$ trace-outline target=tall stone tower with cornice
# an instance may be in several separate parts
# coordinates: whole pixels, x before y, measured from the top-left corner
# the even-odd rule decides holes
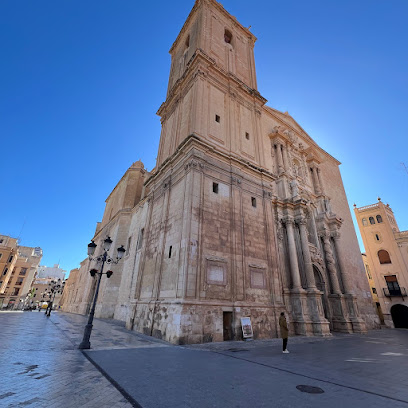
[[[317,145],[290,115],[268,107],[257,89],[254,55],[255,36],[232,16],[216,0],[197,0],[171,50],[171,66],[166,100],[158,111],[162,125],[156,168],[144,178],[143,190],[133,209],[123,209],[129,218],[126,238],[115,217],[105,216],[106,223],[98,229],[98,238],[109,232],[115,244],[122,245],[127,237],[129,247],[119,271],[114,270],[115,280],[106,280],[100,294],[98,316],[126,320],[127,327],[177,344],[242,339],[241,317],[250,317],[255,339],[279,336],[278,319],[280,312],[287,312],[291,333],[307,335],[329,335],[332,331],[363,332],[379,322],[374,310],[339,169],[339,162]]]

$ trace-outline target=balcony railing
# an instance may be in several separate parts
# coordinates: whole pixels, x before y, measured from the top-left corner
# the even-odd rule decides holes
[[[407,293],[405,288],[401,287],[398,289],[393,289],[383,288],[384,295],[387,297],[407,297]]]

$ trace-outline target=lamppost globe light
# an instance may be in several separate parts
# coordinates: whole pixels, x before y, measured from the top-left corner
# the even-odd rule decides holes
[[[97,246],[97,244],[95,244],[93,240],[92,240],[90,244],[88,244],[88,256],[93,256],[94,253]]]
[[[109,236],[103,241],[103,247],[104,251],[107,251],[108,252],[111,246],[111,245],[113,242]]]
[[[108,235],[103,242],[103,248],[104,252],[99,256],[95,258],[92,258],[92,254],[94,253],[96,245],[93,241],[88,246],[88,251],[89,259],[96,262],[97,264],[101,264],[100,271],[97,269],[92,269],[89,271],[92,277],[96,275],[98,276],[95,291],[93,298],[91,309],[90,309],[88,321],[85,327],[82,341],[77,348],[82,349],[90,349],[91,347],[90,338],[92,330],[95,311],[102,275],[106,274],[108,279],[112,276],[113,272],[110,270],[104,273],[104,269],[105,263],[110,264],[117,264],[123,256],[126,250],[123,245],[117,249],[117,260],[113,259],[107,254],[113,242]]]
[[[117,256],[118,260],[122,259],[123,256],[126,251],[124,247],[123,246],[122,244],[118,249],[117,247]]]

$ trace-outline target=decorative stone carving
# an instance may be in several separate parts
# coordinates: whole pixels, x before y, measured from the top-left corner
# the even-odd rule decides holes
[[[191,168],[200,168],[200,169],[204,168],[204,165],[196,160],[193,159],[191,160],[185,164],[184,168],[187,170]]]
[[[319,250],[313,245],[309,243],[309,249],[311,256],[311,258],[312,262],[317,264],[323,268],[324,270],[324,263],[323,258]]]
[[[296,180],[292,180],[290,183],[290,187],[292,192],[292,198],[298,197],[299,195],[299,188]]]

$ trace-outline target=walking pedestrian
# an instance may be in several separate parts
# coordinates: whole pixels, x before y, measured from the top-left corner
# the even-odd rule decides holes
[[[281,337],[283,340],[283,350],[282,352],[286,354],[290,352],[287,350],[288,334],[288,329],[287,322],[285,317],[284,312],[281,312],[280,319],[279,317],[279,322]]]

